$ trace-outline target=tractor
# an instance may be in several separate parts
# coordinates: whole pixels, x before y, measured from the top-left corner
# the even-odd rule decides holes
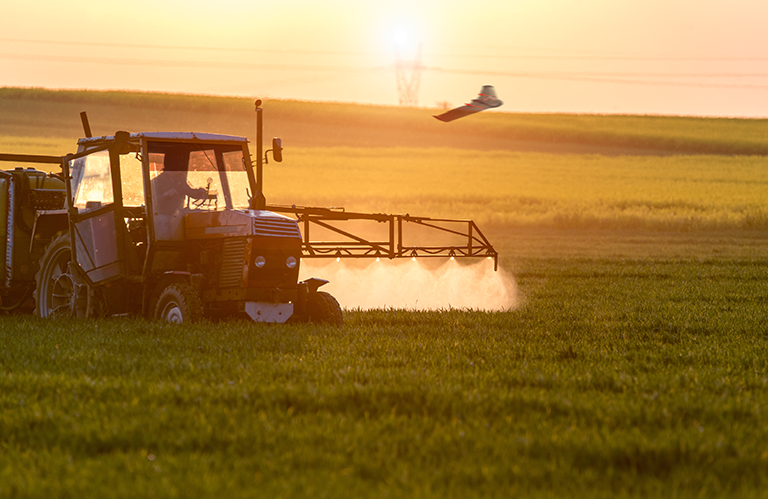
[[[117,132],[110,136],[92,137],[86,114],[81,113],[85,136],[78,141],[77,152],[62,157],[0,153],[0,161],[58,164],[62,172],[51,175],[27,166],[0,172],[0,228],[5,241],[0,278],[0,310],[32,312],[41,317],[145,316],[179,324],[204,318],[241,317],[260,322],[308,321],[338,325],[343,323],[343,312],[335,297],[318,289],[329,281],[317,278],[298,280],[302,258],[488,257],[497,260],[497,253],[471,220],[440,220],[402,215],[352,213],[336,209],[266,205],[262,170],[270,154],[275,162],[282,162],[282,142],[273,138],[271,150],[262,151],[262,101],[256,101],[257,124],[256,161],[251,160],[247,138],[220,134],[181,132]],[[403,226],[414,225],[459,237],[462,243],[438,246],[403,244]],[[352,220],[374,222],[389,227],[384,241],[370,240],[337,225]],[[326,235],[323,241],[310,238],[310,226],[320,226]],[[328,241],[328,233],[342,236],[342,241]]]

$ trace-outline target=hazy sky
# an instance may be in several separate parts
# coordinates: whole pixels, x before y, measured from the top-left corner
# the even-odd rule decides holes
[[[116,2],[72,0],[1,0],[0,37],[0,86],[60,88],[126,89],[397,105],[398,97],[395,63],[397,51],[403,60],[414,60],[421,45],[418,104],[432,108],[442,101],[457,105],[472,98],[484,84],[493,84],[505,104],[499,111],[673,114],[768,117],[768,1],[764,0],[456,0],[367,1],[363,0],[151,0]],[[403,76],[411,79],[415,74],[412,66]]]

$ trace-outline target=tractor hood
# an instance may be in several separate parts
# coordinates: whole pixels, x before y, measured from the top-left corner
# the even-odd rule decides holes
[[[227,210],[223,211],[193,212],[185,215],[186,239],[205,239],[226,238],[236,236],[256,236],[273,238],[302,239],[296,220],[273,212],[260,210]]]

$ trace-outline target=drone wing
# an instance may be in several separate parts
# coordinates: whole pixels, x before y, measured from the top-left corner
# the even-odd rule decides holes
[[[501,106],[503,103],[497,96],[494,87],[490,85],[482,86],[479,96],[463,106],[451,110],[439,115],[433,116],[440,121],[447,122],[488,109]]]
[[[450,110],[442,114],[433,116],[437,119],[444,122],[448,122],[472,114],[482,111],[484,108],[470,104],[466,104],[466,105]]]

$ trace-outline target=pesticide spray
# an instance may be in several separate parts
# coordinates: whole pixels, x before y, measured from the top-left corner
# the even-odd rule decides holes
[[[300,279],[318,277],[331,281],[320,290],[330,292],[345,309],[382,309],[391,308],[413,310],[466,309],[488,311],[501,311],[515,308],[518,304],[516,284],[512,276],[501,269],[494,271],[492,260],[482,260],[468,265],[454,260],[419,259],[407,260],[336,260],[302,259]]]

